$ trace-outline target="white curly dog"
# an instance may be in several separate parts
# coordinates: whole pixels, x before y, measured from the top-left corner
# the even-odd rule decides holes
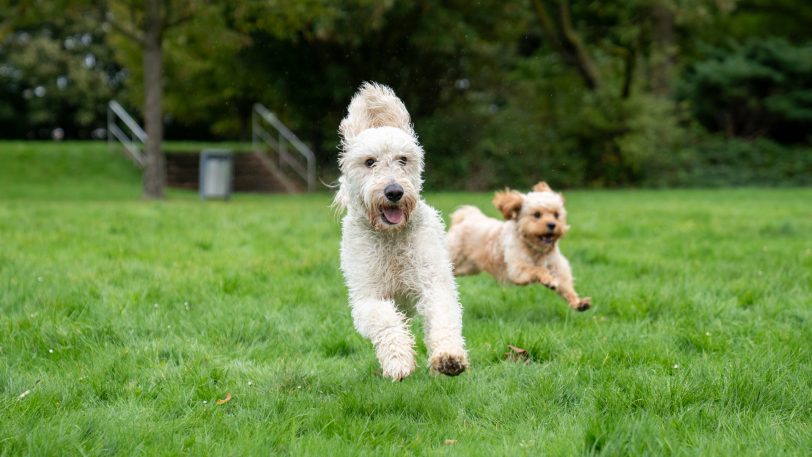
[[[462,333],[462,311],[449,257],[444,244],[445,232],[440,214],[420,198],[424,165],[424,152],[413,129],[405,106],[389,87],[373,83],[364,83],[352,99],[339,129],[342,140],[339,165],[342,174],[334,203],[340,211],[347,210],[342,222],[341,266],[347,285],[354,324],[358,332],[372,342],[384,376],[398,381],[408,376],[415,370],[415,340],[404,311],[413,309],[424,318],[425,338],[430,368],[451,377],[462,372],[469,366]]]

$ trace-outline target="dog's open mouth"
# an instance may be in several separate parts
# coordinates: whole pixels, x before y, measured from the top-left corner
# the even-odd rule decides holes
[[[401,223],[404,219],[404,212],[402,208],[398,207],[384,207],[382,211],[382,217],[385,222],[391,225],[396,225]]]
[[[544,235],[539,235],[538,238],[540,241],[546,244],[552,244],[555,242],[556,238],[554,234],[546,234]]]

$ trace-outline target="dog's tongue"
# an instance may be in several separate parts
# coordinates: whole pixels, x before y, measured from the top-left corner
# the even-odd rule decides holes
[[[394,225],[398,224],[403,220],[404,216],[403,210],[400,208],[394,207],[396,208],[384,208],[383,212],[385,218],[389,223]]]

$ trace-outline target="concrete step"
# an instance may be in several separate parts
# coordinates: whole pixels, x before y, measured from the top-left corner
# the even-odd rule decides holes
[[[301,191],[301,186],[294,186],[282,173],[275,169],[275,173],[268,169],[267,164],[263,163],[263,159],[252,152],[236,152],[232,154],[233,166],[233,176],[232,187],[235,192],[243,192],[286,193]],[[167,184],[172,187],[197,190],[199,186],[199,165],[200,157],[199,153],[170,153],[166,153]]]

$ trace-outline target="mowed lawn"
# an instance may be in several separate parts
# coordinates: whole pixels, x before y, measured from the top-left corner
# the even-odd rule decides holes
[[[542,287],[504,287],[485,275],[459,279],[471,369],[456,379],[428,373],[424,346],[419,346],[420,369],[400,384],[382,378],[371,345],[354,332],[338,262],[339,224],[329,207],[330,195],[239,195],[230,202],[200,202],[194,194],[174,191],[166,202],[141,202],[138,174],[126,160],[108,153],[102,143],[0,143],[0,455],[391,455],[414,454],[489,455],[810,455],[812,446],[812,189],[769,189],[565,192],[572,230],[561,246],[573,265],[579,293],[593,297],[594,308],[586,313],[572,313],[559,297]],[[493,215],[489,194],[429,193],[425,198],[447,215],[459,204],[475,204]],[[529,351],[528,361],[505,360],[509,343]]]

